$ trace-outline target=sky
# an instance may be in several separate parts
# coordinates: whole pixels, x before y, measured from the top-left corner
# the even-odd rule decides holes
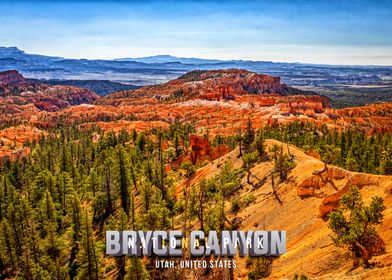
[[[37,1],[0,0],[0,46],[15,46],[29,53],[43,54],[70,58],[107,59],[129,57],[138,57],[165,54],[183,57],[193,57],[217,59],[239,59],[284,62],[300,62],[307,63],[392,65],[392,1],[333,1],[300,0],[282,1],[114,1]]]

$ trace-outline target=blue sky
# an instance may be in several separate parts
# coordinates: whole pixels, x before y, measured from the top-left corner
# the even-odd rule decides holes
[[[392,1],[213,1],[40,1],[0,1],[0,46],[16,46],[27,52],[75,58],[102,58],[137,57],[161,54],[168,54],[177,56],[225,59],[243,59],[334,64],[369,64],[392,65]]]

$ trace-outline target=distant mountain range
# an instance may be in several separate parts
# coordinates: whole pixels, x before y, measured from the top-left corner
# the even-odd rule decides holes
[[[41,55],[29,54],[15,47],[0,47],[0,71],[15,69],[22,73],[26,78],[52,80],[108,80],[114,82],[139,86],[162,83],[178,77],[191,70],[199,69],[204,70],[238,68],[281,77],[283,82],[290,86],[323,86],[346,85],[389,85],[392,80],[392,66],[348,66],[274,62],[264,61],[234,60],[225,60],[190,58],[183,58],[167,55],[161,55],[138,58],[123,58],[111,60],[103,60],[71,59]]]
[[[210,59],[190,58],[182,58],[169,55],[154,55],[156,56],[152,56],[137,58],[127,58],[113,59],[116,61],[133,61],[145,63],[177,63],[194,65],[207,64],[214,64],[221,63],[224,61],[214,59]]]

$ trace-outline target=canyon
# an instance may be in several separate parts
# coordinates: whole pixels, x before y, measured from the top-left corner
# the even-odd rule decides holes
[[[175,160],[165,163],[164,168],[169,177],[174,180],[173,196],[181,201],[185,190],[217,175],[227,163],[238,169],[245,167],[238,147],[231,147],[227,144],[211,144],[213,137],[243,135],[249,122],[255,130],[267,126],[277,127],[297,121],[314,123],[321,131],[324,127],[339,131],[355,128],[369,135],[392,132],[392,103],[382,103],[339,109],[331,108],[331,100],[325,96],[291,87],[283,83],[280,78],[238,69],[219,70],[194,70],[166,83],[117,92],[101,97],[89,89],[63,85],[51,85],[26,79],[16,71],[0,72],[0,167],[11,161],[18,161],[34,153],[26,144],[54,132],[59,128],[75,126],[82,130],[98,127],[104,131],[119,134],[124,130],[135,134],[161,129],[169,129],[174,123],[191,124],[196,128],[189,136]],[[284,229],[287,233],[287,253],[273,260],[271,278],[286,278],[301,272],[312,277],[371,279],[373,277],[384,279],[391,273],[392,261],[392,238],[390,227],[392,220],[392,177],[355,172],[329,165],[327,171],[320,172],[325,165],[317,151],[305,151],[297,147],[269,138],[265,142],[266,157],[272,159],[271,150],[278,145],[293,158],[293,166],[287,179],[276,184],[268,179],[273,166],[273,160],[260,160],[249,169],[253,178],[264,178],[257,188],[247,182],[246,176],[240,177],[240,188],[235,189],[235,196],[243,200],[251,196],[254,200],[233,215],[228,202],[224,207],[230,226],[235,221],[241,230],[248,231]],[[386,206],[384,222],[376,227],[385,243],[386,254],[375,254],[374,260],[375,266],[371,271],[359,268],[351,271],[347,251],[333,246],[328,225],[328,214],[337,209],[341,198],[354,185],[359,188],[365,202],[369,202],[374,195],[382,196]],[[249,269],[244,258],[236,258],[237,264],[235,275],[238,279],[246,279]],[[181,170],[184,162],[189,162],[193,168],[186,176]],[[173,144],[164,141],[162,145],[164,149]],[[109,268],[107,278],[115,278]],[[197,229],[196,221],[188,227]],[[109,260],[105,260],[109,267],[114,264]],[[149,135],[155,140],[156,135]]]
[[[373,104],[365,106],[340,109],[331,108],[329,98],[310,92],[298,90],[281,83],[279,78],[253,73],[245,70],[232,69],[228,70],[193,71],[167,83],[114,93],[104,97],[99,97],[89,90],[71,86],[54,86],[29,82],[14,70],[0,73],[1,86],[0,91],[0,109],[2,113],[1,119],[32,123],[44,127],[56,126],[61,121],[72,123],[84,123],[105,122],[104,127],[110,129],[110,123],[115,127],[122,126],[126,129],[133,128],[132,122],[155,122],[170,123],[176,119],[195,122],[199,132],[204,133],[208,130],[212,134],[229,134],[239,129],[244,120],[251,118],[256,128],[268,124],[286,123],[295,120],[304,120],[339,128],[350,126],[355,126],[362,129],[379,131],[390,130],[392,110],[390,103]]]
[[[309,122],[341,130],[352,127],[366,131],[370,134],[374,132],[390,132],[392,128],[392,103],[373,104],[360,107],[337,109],[331,108],[329,98],[314,93],[293,88],[281,83],[280,78],[238,69],[227,70],[195,70],[166,83],[118,92],[101,97],[90,90],[73,86],[53,85],[29,81],[15,70],[0,72],[0,120],[4,128],[22,126],[37,130],[75,124],[84,127],[98,126],[107,131],[114,130],[141,131],[151,129],[155,127],[166,128],[175,121],[194,123],[198,135],[220,135],[225,136],[239,134],[244,128],[249,118],[255,129],[268,125],[286,124],[294,121]],[[3,147],[3,154],[11,155],[14,150],[21,147],[22,141],[14,140],[12,134],[3,136],[3,143],[9,143]],[[210,150],[208,158],[214,158]]]

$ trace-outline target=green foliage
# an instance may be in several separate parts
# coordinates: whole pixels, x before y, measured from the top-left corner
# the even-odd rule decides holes
[[[253,145],[255,149],[258,153],[258,156],[261,157],[264,155],[265,151],[264,139],[263,130],[260,129],[257,133],[254,140]]]
[[[213,145],[226,144],[233,149],[238,144],[244,148],[244,167],[235,169],[229,162],[222,165],[218,175],[188,188],[188,205],[175,197],[175,183],[182,179],[181,172],[188,178],[197,170],[190,164],[183,164],[180,172],[176,170],[166,172],[165,164],[176,160],[189,146],[189,135],[195,131],[193,124],[182,124],[177,120],[165,130],[154,129],[150,131],[129,134],[124,130],[117,134],[110,132],[104,134],[100,129],[94,127],[87,130],[80,130],[74,127],[49,130],[46,136],[27,144],[31,150],[31,155],[20,161],[4,163],[0,168],[0,274],[5,278],[36,279],[103,279],[109,273],[130,279],[147,279],[152,271],[139,259],[117,258],[108,264],[104,256],[104,229],[134,229],[138,230],[178,228],[178,214],[189,213],[189,219],[198,219],[191,225],[204,230],[222,230],[236,224],[226,218],[228,201],[232,201],[232,211],[236,212],[254,202],[255,198],[251,193],[239,199],[238,192],[242,187],[241,180],[244,173],[250,171],[251,167],[265,156],[264,138],[274,138],[319,151],[323,159],[331,163],[361,171],[391,175],[391,159],[392,143],[390,134],[376,134],[370,137],[360,132],[351,130],[340,132],[301,123],[296,123],[283,127],[269,127],[254,133],[250,123],[244,135],[217,137]],[[349,238],[363,232],[363,244],[373,244],[373,225],[382,218],[380,201],[376,200],[367,208],[360,208],[356,224]],[[293,167],[290,155],[283,153],[279,146],[273,153],[276,168],[285,174]],[[336,228],[343,222],[352,222],[344,215],[333,214]],[[366,231],[362,225],[364,217],[368,225]],[[260,274],[255,267],[252,277]]]
[[[80,265],[77,274],[77,279],[101,279],[100,274],[100,268],[99,261],[98,257],[100,253],[95,240],[94,233],[92,229],[91,220],[87,211],[86,210],[82,217],[81,238],[79,245],[80,249],[77,255],[77,260]]]
[[[237,196],[236,196],[231,199],[230,211],[234,214],[236,214],[240,211],[241,207],[241,199]]]
[[[130,182],[128,170],[130,169],[128,160],[127,159],[125,153],[124,147],[120,145],[116,147],[117,153],[117,165],[118,175],[117,173],[118,179],[119,191],[121,199],[121,205],[126,214],[129,215],[130,213],[130,193],[129,195]]]
[[[309,280],[310,278],[303,274],[297,275],[299,274],[295,274],[293,278],[293,280]]]
[[[243,159],[244,165],[246,169],[250,169],[255,163],[257,163],[259,157],[259,153],[256,151],[257,152],[248,153],[244,154]]]
[[[250,153],[252,150],[252,145],[255,137],[255,133],[253,128],[252,125],[250,117],[248,120],[246,129],[245,134],[243,138],[243,144],[244,152],[246,153]]]
[[[266,278],[270,275],[272,271],[272,267],[273,259],[272,257],[258,257],[256,258],[250,258],[247,264],[247,266],[251,266],[249,271],[248,274],[248,279],[251,280],[256,280],[264,278]]]
[[[251,203],[255,202],[256,199],[252,192],[248,194],[242,198],[241,198],[238,196],[234,196],[230,201],[230,210],[233,214],[237,214],[242,208],[248,207]]]
[[[250,184],[251,184],[250,180],[251,170],[255,163],[257,163],[259,159],[259,155],[258,151],[254,151],[256,152],[247,153],[243,155],[243,166],[247,173],[247,183]]]
[[[171,228],[170,212],[167,208],[161,194],[157,190],[153,196],[152,195],[151,202],[149,208],[143,216],[144,220],[144,224],[145,224],[148,230],[162,230]]]
[[[1,273],[11,276],[39,275],[37,279],[103,279],[103,274],[115,268],[118,279],[148,279],[149,273],[140,259],[135,258],[115,257],[115,265],[105,265],[102,229],[172,229],[174,217],[178,213],[177,202],[174,193],[173,178],[167,176],[164,165],[167,158],[174,160],[185,147],[189,133],[194,130],[192,126],[176,123],[167,130],[155,130],[148,132],[128,134],[124,129],[117,134],[111,132],[104,134],[98,129],[94,128],[90,131],[80,131],[72,127],[56,131],[35,143],[29,143],[32,150],[31,159],[22,166],[19,162],[11,163],[0,170],[0,226],[5,230],[0,238],[0,250],[7,254],[0,254],[0,262],[13,269],[6,269],[0,266]],[[26,225],[19,222],[15,217],[27,216],[19,213],[15,199],[22,194],[28,197],[26,206],[32,214]],[[28,263],[18,255],[28,247],[27,254],[37,256]],[[17,236],[14,232],[13,227],[20,224],[23,228]],[[173,144],[165,150],[163,148],[164,140]],[[142,206],[136,210],[136,204]],[[95,143],[92,139],[99,139]],[[10,216],[6,218],[6,211]],[[12,199],[7,199],[11,195]]]
[[[192,219],[197,217],[201,229],[206,231],[211,230],[223,230],[226,226],[226,215],[225,204],[226,200],[235,194],[235,192],[241,188],[241,177],[242,169],[234,169],[231,163],[227,162],[221,168],[221,172],[214,177],[207,180],[203,180],[197,185],[189,187],[187,209],[188,218]],[[183,206],[179,206],[178,211],[182,211],[184,210]],[[184,196],[186,195],[186,191],[184,191]]]
[[[221,169],[220,173],[217,177],[218,183],[218,187],[225,198],[229,197],[242,187],[241,183],[242,169],[234,169],[231,163],[227,161]]]
[[[147,280],[151,279],[148,272],[144,266],[141,259],[138,257],[131,257],[130,264],[129,268],[126,275],[124,279],[129,280],[133,280],[138,279],[143,280]]]
[[[144,133],[140,133],[138,136],[136,143],[136,147],[137,146],[139,150],[143,152],[145,149],[147,143],[147,139]]]
[[[341,153],[341,149],[333,145],[330,145],[328,144],[320,148],[321,159],[327,164],[330,164],[339,159]]]
[[[173,193],[172,182],[161,169],[166,152],[162,150],[162,145],[152,142],[148,136],[150,132],[136,134],[131,137],[125,130],[118,134],[110,133],[104,134],[97,128],[81,131],[73,127],[68,127],[54,132],[30,144],[31,156],[20,161],[10,162],[0,166],[0,275],[10,278],[33,279],[103,279],[101,268],[105,266],[103,260],[103,227],[117,228],[120,221],[122,229],[160,229],[171,228],[175,210],[176,199]],[[142,262],[135,260],[126,261],[116,257],[116,266],[117,274],[132,279],[137,275],[144,279],[149,276]],[[140,201],[144,211],[138,214],[135,208],[136,201]],[[161,135],[161,140],[171,137],[164,130]],[[183,131],[183,125],[178,125],[175,131]]]
[[[287,154],[283,152],[283,146],[280,146],[275,144],[270,148],[270,152],[273,154],[274,164],[274,169],[279,175],[281,181],[287,180],[286,179],[289,171],[295,167],[295,164],[291,157]]]
[[[370,136],[365,132],[355,129],[349,129],[342,131],[327,128],[327,126],[317,126],[311,123],[297,121],[290,124],[277,126],[268,126],[262,130],[263,138],[273,138],[309,150],[314,150],[319,151],[322,159],[327,163],[339,166],[354,171],[390,175],[392,174],[392,134],[385,132],[376,132]]]
[[[185,177],[189,178],[194,174],[196,170],[195,166],[191,163],[187,161],[181,164],[181,170],[182,168],[185,172]]]
[[[347,247],[352,253],[355,260],[354,266],[361,264],[366,267],[369,266],[369,259],[378,252],[383,250],[383,243],[378,235],[374,226],[381,223],[383,217],[382,212],[385,208],[382,198],[375,196],[369,206],[365,206],[362,200],[362,197],[357,187],[351,187],[349,192],[341,198],[341,205],[339,209],[331,213],[329,217],[329,228],[334,232],[333,240],[336,246]]]
[[[251,193],[247,194],[242,200],[242,203],[244,207],[246,207],[255,202],[256,200],[256,198],[253,193]]]

